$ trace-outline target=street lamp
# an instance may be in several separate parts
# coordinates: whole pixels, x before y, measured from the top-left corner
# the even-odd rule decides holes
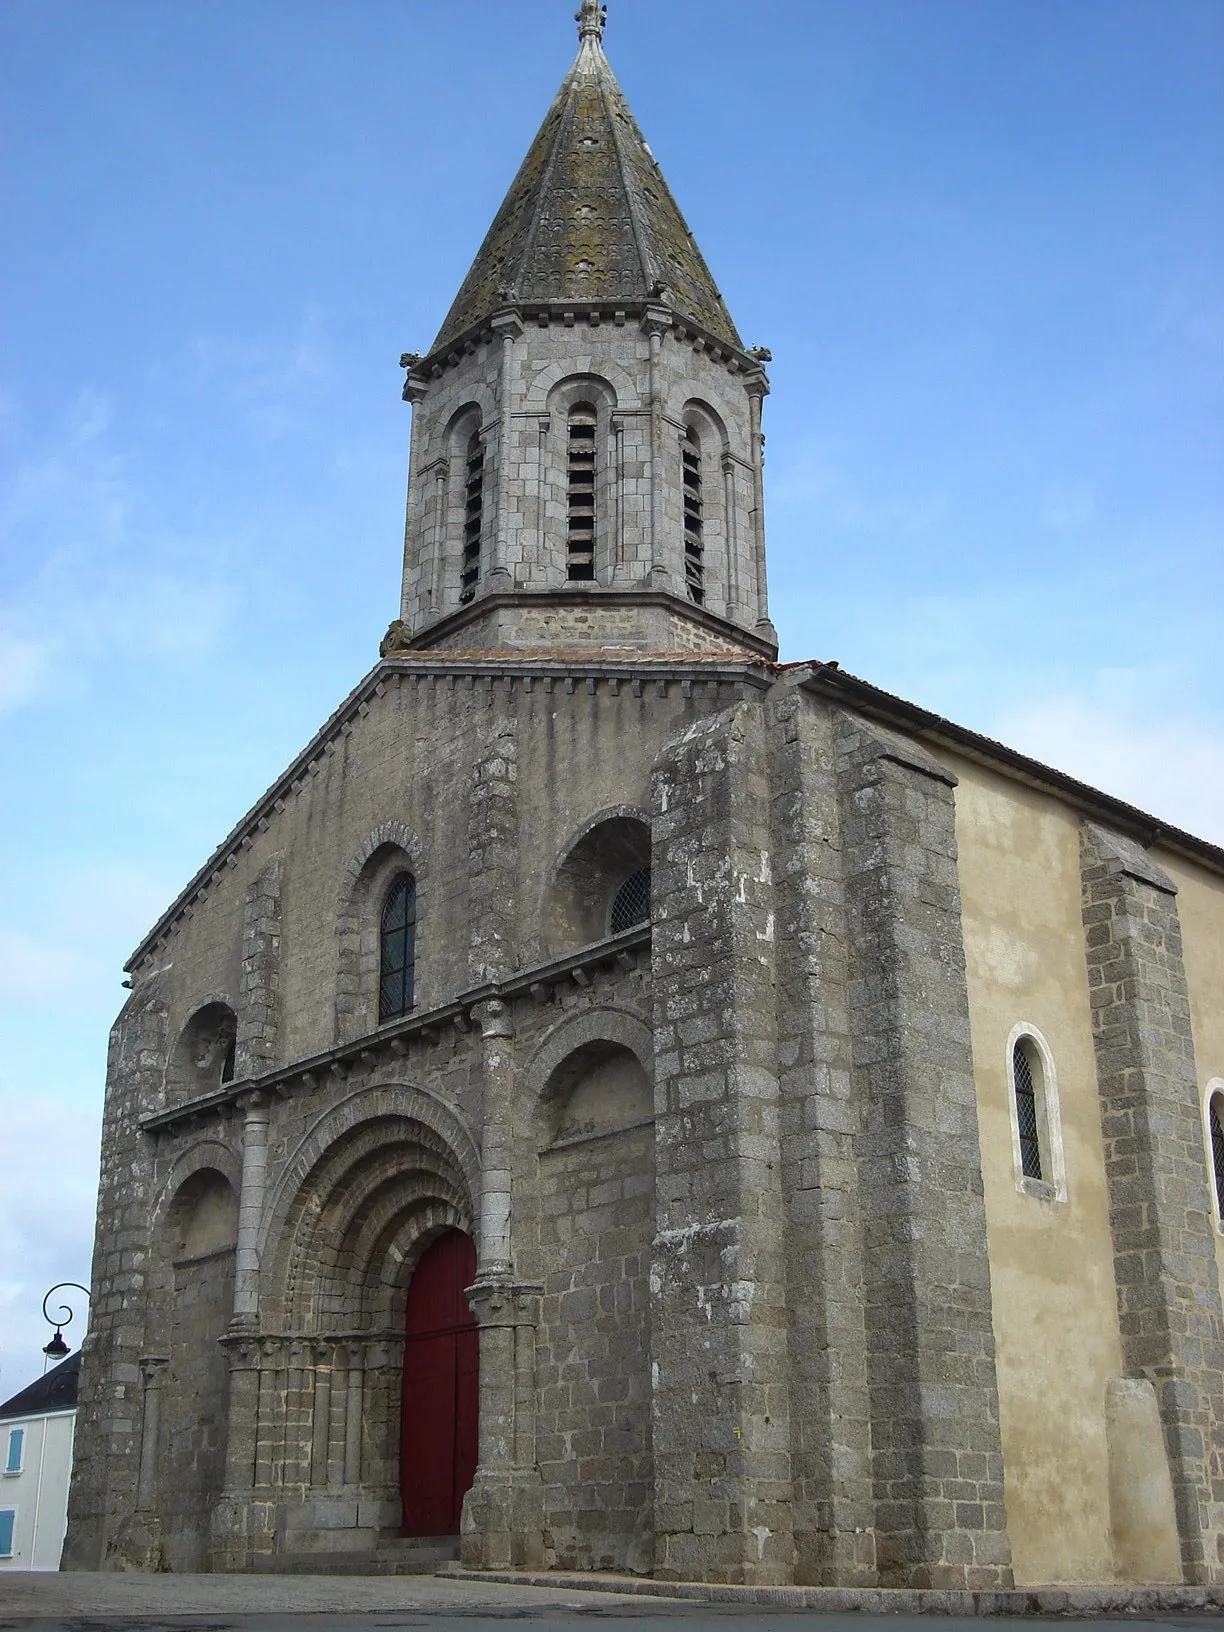
[[[66,1288],[79,1290],[89,1299],[90,1295],[89,1290],[78,1283],[65,1282],[54,1285],[45,1295],[42,1306],[43,1315],[47,1323],[55,1326],[55,1334],[43,1349],[44,1355],[58,1362],[70,1353],[70,1347],[62,1336],[62,1328],[71,1322],[74,1317],[73,1310],[66,1304],[59,1305],[59,1318],[53,1317],[48,1311],[48,1304],[54,1293]]]

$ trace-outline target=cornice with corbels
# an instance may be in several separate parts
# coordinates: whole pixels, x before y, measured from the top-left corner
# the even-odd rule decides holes
[[[636,323],[645,331],[671,335],[678,344],[686,344],[724,366],[730,374],[744,377],[745,388],[767,394],[770,388],[764,366],[773,359],[767,347],[740,348],[713,334],[677,309],[663,294],[638,301],[544,303],[518,302],[503,306],[432,353],[404,352],[399,365],[408,372],[402,392],[404,400],[415,403],[424,397],[434,383],[484,346],[498,339],[514,341],[532,327],[546,329],[555,323],[570,330],[582,326],[595,330],[607,323],[620,330]]]
[[[271,1108],[275,1102],[368,1076],[404,1061],[413,1049],[430,1051],[446,1040],[465,1039],[474,1046],[515,1034],[514,1003],[553,1004],[567,994],[593,993],[596,983],[634,973],[647,960],[651,939],[650,924],[643,924],[578,950],[468,990],[448,1002],[413,1014],[348,1042],[245,1081],[240,1081],[140,1119],[141,1130],[151,1135],[176,1134],[227,1123],[232,1116]]]

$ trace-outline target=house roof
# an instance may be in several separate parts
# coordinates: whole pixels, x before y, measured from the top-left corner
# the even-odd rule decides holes
[[[72,1409],[77,1405],[81,1356],[78,1350],[31,1384],[0,1405],[0,1421],[18,1417],[33,1416]]]
[[[507,305],[662,301],[719,340],[743,350],[743,344],[708,267],[635,120],[604,53],[602,7],[586,0],[579,15],[580,49],[484,241],[430,352],[436,353]]]

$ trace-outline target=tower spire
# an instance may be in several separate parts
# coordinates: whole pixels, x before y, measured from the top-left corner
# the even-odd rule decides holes
[[[607,6],[599,0],[582,0],[581,8],[574,16],[579,25],[579,40],[584,44],[589,40],[601,43],[606,25]]]

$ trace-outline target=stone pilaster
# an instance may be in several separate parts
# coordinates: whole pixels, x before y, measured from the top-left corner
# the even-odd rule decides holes
[[[539,1318],[540,1285],[515,1284],[509,1276],[482,1276],[468,1291],[468,1300],[479,1326],[480,1360],[480,1410],[478,1465],[474,1483],[463,1503],[461,1557],[466,1568],[540,1568],[543,1563],[543,1491],[535,1454],[535,1339]]]
[[[774,980],[775,933],[770,866],[770,792],[762,710],[747,704],[690,729],[661,755],[654,768],[653,951],[656,1051],[656,1233],[651,1270],[654,1402],[655,1572],[665,1577],[770,1584],[793,1580],[789,1410]]]
[[[861,1206],[857,1142],[861,1127],[852,1085],[848,945],[837,791],[831,774],[833,718],[796,688],[777,686],[770,701],[774,750],[773,866],[777,892],[778,1052],[782,1105],[783,1188],[787,1201],[787,1278],[791,1333],[791,1434],[797,1582],[807,1585],[867,1586],[876,1582]]]
[[[262,1356],[260,1340],[252,1333],[239,1331],[222,1340],[229,1366],[229,1419],[226,1446],[225,1487],[213,1511],[211,1531],[211,1560],[214,1571],[245,1569],[254,1556],[273,1551],[273,1516],[266,1505],[254,1502],[258,1445]]]
[[[917,746],[854,717],[842,716],[835,746],[849,930],[853,1089],[859,1111],[858,1161],[864,1229],[865,1320],[878,1578],[882,1586],[990,1588],[1012,1584],[1006,1524],[988,1257],[961,920],[951,774]]]
[[[266,865],[245,892],[242,937],[241,1008],[238,1020],[237,1049],[237,1073],[239,1077],[256,1074],[275,1065],[280,1007],[280,969],[282,858],[278,856]]]
[[[1150,1380],[1157,1394],[1173,1484],[1184,1577],[1189,1584],[1209,1584],[1224,1578],[1224,1340],[1188,996],[1174,884],[1136,843],[1091,824],[1084,824],[1081,845],[1083,912],[1114,1251],[1114,1273],[1124,1363],[1129,1376]]]
[[[513,968],[517,918],[518,802],[517,794],[518,744],[511,725],[504,723],[492,736],[473,767],[468,818],[468,858],[470,914],[469,973],[474,985],[505,977]]]

